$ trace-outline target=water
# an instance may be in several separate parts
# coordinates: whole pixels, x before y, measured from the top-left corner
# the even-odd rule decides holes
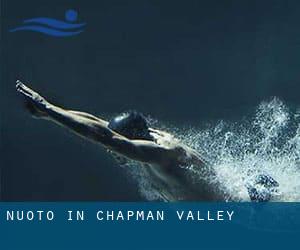
[[[168,129],[186,144],[200,152],[206,161],[213,166],[216,172],[216,177],[203,177],[196,167],[192,166],[189,169],[194,181],[201,178],[206,178],[209,182],[216,181],[219,183],[219,190],[225,194],[228,199],[239,201],[249,201],[249,196],[245,187],[246,183],[250,183],[258,173],[266,173],[273,177],[280,185],[278,192],[273,198],[274,201],[300,201],[300,166],[299,162],[300,158],[300,110],[296,110],[292,111],[287,105],[277,98],[274,98],[270,100],[262,102],[250,116],[244,118],[237,122],[220,121],[206,125],[205,129]],[[144,168],[135,163],[129,163],[130,174],[137,182],[141,193],[146,199],[151,200],[164,199],[160,187],[155,187],[151,181],[151,177]]]

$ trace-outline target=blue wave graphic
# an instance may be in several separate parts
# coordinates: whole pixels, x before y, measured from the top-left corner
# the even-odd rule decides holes
[[[83,27],[85,24],[86,23],[73,24],[58,20],[50,18],[49,18],[39,17],[41,18],[36,18],[25,20],[24,19],[23,23],[35,23],[40,24],[47,25],[52,28],[63,29],[71,29]]]
[[[56,30],[41,26],[37,26],[31,25],[33,26],[26,26],[18,27],[14,29],[10,30],[10,32],[20,31],[25,30],[38,32],[53,36],[59,37],[63,37],[76,35],[82,32],[83,32],[83,30],[75,31],[68,31],[70,32]]]
[[[66,21],[63,21],[51,18],[41,17],[29,19],[23,21],[24,26],[20,26],[13,29],[9,30],[10,32],[23,31],[32,31],[41,33],[46,34],[51,36],[60,37],[73,36],[83,32],[83,29],[79,29],[86,25],[85,23],[72,23],[76,21],[77,17],[77,12],[74,10],[67,10],[65,13],[65,17]]]

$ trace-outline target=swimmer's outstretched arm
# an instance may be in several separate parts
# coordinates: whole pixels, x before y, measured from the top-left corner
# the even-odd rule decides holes
[[[32,108],[37,113],[37,117],[53,121],[68,128],[83,137],[91,140],[100,143],[111,150],[121,154],[131,159],[149,163],[154,163],[161,164],[169,158],[172,154],[172,149],[162,147],[151,141],[139,140],[130,140],[123,136],[116,133],[108,128],[108,122],[90,114],[82,112],[63,109],[50,103],[44,98],[19,81],[17,81],[16,90],[23,95]]]

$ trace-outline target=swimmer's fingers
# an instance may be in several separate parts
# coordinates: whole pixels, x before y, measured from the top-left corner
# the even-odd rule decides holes
[[[167,133],[165,132],[163,132],[163,131],[151,128],[149,128],[149,131],[157,134],[163,136]]]
[[[160,137],[165,137],[163,133],[161,133],[163,132],[155,129],[149,128],[150,135],[155,138],[155,137],[159,136]]]
[[[16,90],[25,97],[28,98],[32,98],[34,94],[33,95],[33,91],[20,81],[18,79],[16,82]]]
[[[22,81],[17,80],[16,85],[16,89],[21,95],[25,97],[26,101],[28,102],[26,105],[26,107],[28,103],[32,103],[30,105],[32,110],[34,109],[41,112],[46,107],[47,103],[47,101],[41,96],[36,92],[31,89],[21,82]]]
[[[171,134],[164,131],[159,130],[151,128],[149,128],[149,131],[153,133],[155,133],[161,136],[166,137],[173,137],[173,135],[171,135]]]
[[[148,133],[150,134],[150,136],[154,137],[152,138],[157,138],[157,133],[152,132]]]
[[[37,103],[41,103],[45,102],[44,98],[21,82],[22,81],[17,80],[16,83],[16,90],[21,94],[28,100]]]
[[[152,132],[159,134],[159,130],[153,129],[154,128],[149,128],[149,131]]]
[[[31,89],[21,82],[22,81],[17,80],[16,83],[16,90],[21,94],[28,99],[37,100],[37,99],[41,99],[40,95]]]

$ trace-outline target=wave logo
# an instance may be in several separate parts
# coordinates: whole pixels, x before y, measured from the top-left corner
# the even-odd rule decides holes
[[[78,13],[74,10],[70,9],[65,12],[65,21],[63,21],[51,18],[41,17],[29,19],[23,21],[23,25],[9,30],[10,32],[25,31],[32,31],[42,33],[50,36],[59,37],[65,37],[77,35],[85,30],[83,30],[85,23],[75,23],[78,17]]]

